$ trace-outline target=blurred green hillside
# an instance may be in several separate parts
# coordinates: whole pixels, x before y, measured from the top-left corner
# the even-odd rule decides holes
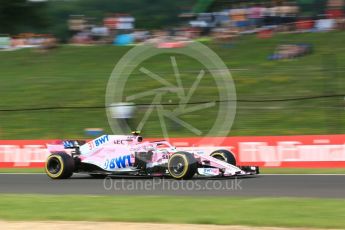
[[[345,48],[343,44],[345,32],[330,32],[328,33],[318,33],[278,35],[273,38],[261,40],[253,36],[242,36],[232,47],[211,43],[207,43],[223,60],[230,69],[234,80],[239,101],[234,125],[229,135],[280,135],[344,133],[344,96],[322,97],[322,95],[341,95],[345,93],[344,77],[345,69]],[[119,60],[131,47],[96,46],[76,47],[66,45],[44,54],[30,49],[7,52],[0,52],[0,139],[61,138],[70,138],[85,137],[83,128],[96,127],[103,128],[110,133],[104,108],[96,108],[24,111],[19,109],[46,107],[104,107],[106,84],[114,67]],[[285,43],[308,43],[313,45],[313,54],[293,60],[268,61],[267,56],[273,52],[276,46]],[[148,59],[142,66],[159,75],[175,85],[174,76],[169,53]],[[217,106],[185,115],[180,118],[206,133],[214,121],[217,111]],[[176,60],[181,73],[184,88],[188,90],[194,82],[201,67],[199,62],[176,54]],[[160,87],[159,83],[149,79],[137,70],[130,77],[125,90],[127,96],[143,91]],[[219,95],[213,79],[207,72],[191,100],[195,102],[216,100]],[[146,136],[162,136],[161,128],[156,116],[152,116],[143,129]],[[173,136],[194,136],[189,130],[168,122],[168,132]],[[168,94],[162,103],[177,102],[176,95]],[[151,103],[152,98],[140,98],[135,103]],[[138,113],[144,113],[140,107]],[[21,111],[3,111],[8,109]]]

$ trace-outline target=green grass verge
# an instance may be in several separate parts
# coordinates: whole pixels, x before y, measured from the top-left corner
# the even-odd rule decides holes
[[[345,168],[261,168],[260,173],[263,174],[345,174]],[[0,168],[0,173],[44,173],[44,169],[42,168]]]
[[[280,34],[268,39],[259,39],[254,36],[243,36],[230,48],[220,45],[208,43],[209,47],[217,53],[231,70],[235,84],[238,99],[268,100],[273,99],[301,97],[326,94],[343,94],[345,90],[344,75],[345,52],[344,39],[345,32],[331,32],[327,33]],[[68,106],[104,106],[106,84],[115,65],[130,48],[126,47],[102,46],[80,47],[63,46],[48,53],[38,53],[30,49],[0,53],[0,99],[0,108],[5,109],[18,108]],[[299,101],[255,103],[241,102],[237,103],[237,112],[230,136],[246,135],[285,135],[308,134],[332,134],[345,132],[345,119],[343,105],[343,97]],[[0,112],[0,139],[85,138],[84,128],[96,127],[104,128],[105,132],[110,133],[104,108],[79,110],[75,109],[16,112]],[[311,43],[315,51],[307,56],[292,60],[270,61],[266,57],[273,52],[278,45],[288,43]],[[214,107],[184,114],[180,118],[206,134],[214,122],[219,106]],[[139,66],[159,74],[172,84],[176,84],[170,60],[171,53],[150,58]],[[200,63],[191,58],[175,54],[185,92],[191,88],[201,67]],[[124,90],[126,96],[162,87],[160,83],[148,77],[136,69],[130,77]],[[214,79],[207,71],[190,101],[196,102],[217,100],[219,95]],[[162,131],[157,116],[154,112],[143,128],[144,136],[161,137]],[[195,134],[173,122],[167,122],[167,127],[170,136],[195,136]],[[167,93],[163,98],[163,103],[178,103],[179,99],[175,93]],[[152,97],[142,97],[133,102],[138,103],[152,103]],[[138,109],[139,118],[135,123],[139,122],[144,113],[144,108]],[[174,110],[174,106],[165,106],[166,110]],[[222,91],[222,86],[217,87]]]
[[[288,198],[242,198],[220,197],[178,197],[170,196],[164,197],[148,196],[144,197],[140,196],[69,196],[23,195],[19,196],[11,195],[0,195],[0,219],[9,220],[68,220],[111,221],[150,222],[185,223],[208,224],[231,225],[301,227],[330,228],[345,228],[345,200],[331,199],[310,199]]]

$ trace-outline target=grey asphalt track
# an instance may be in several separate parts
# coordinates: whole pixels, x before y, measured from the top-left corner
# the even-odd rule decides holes
[[[345,198],[345,175],[259,175],[251,177],[242,178],[212,179],[198,178],[187,181],[179,181],[167,178],[150,178],[120,177],[114,177],[107,179],[94,179],[86,175],[74,175],[71,179],[65,180],[53,180],[49,178],[44,174],[0,174],[0,193],[14,194],[22,194],[26,193],[35,194],[81,194],[104,195],[166,195],[221,196],[245,196],[294,197],[312,197]]]

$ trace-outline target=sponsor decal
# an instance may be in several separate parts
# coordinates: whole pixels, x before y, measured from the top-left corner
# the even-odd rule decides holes
[[[218,168],[198,168],[198,173],[202,175],[209,176],[215,176],[219,175],[220,172]]]
[[[91,150],[104,144],[108,142],[109,141],[109,137],[108,135],[104,135],[94,140],[87,143],[87,144],[89,148],[89,150]]]
[[[298,141],[282,141],[274,145],[270,145],[265,142],[245,142],[239,143],[239,148],[241,161],[252,162],[274,162],[291,161],[289,162],[298,161],[345,161],[345,144],[339,145],[335,144],[333,145],[329,144],[325,145],[316,145],[304,144]]]
[[[43,167],[45,160],[50,154],[46,148],[46,145],[41,141],[0,141],[0,167]]]
[[[106,160],[106,164],[105,162],[106,168],[110,169],[121,168],[125,168],[129,166],[132,166],[131,160],[131,156],[129,155],[125,155],[123,156],[119,156],[121,157],[114,158],[110,160]]]
[[[120,145],[125,144],[125,140],[114,140],[114,144],[119,144]]]

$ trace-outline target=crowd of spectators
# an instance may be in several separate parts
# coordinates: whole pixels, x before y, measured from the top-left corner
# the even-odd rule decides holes
[[[40,51],[45,51],[51,49],[56,48],[58,44],[57,39],[51,34],[43,34],[27,33],[24,33],[13,36],[5,35],[0,35],[0,45],[0,49],[7,50],[14,50],[24,48],[39,48]]]
[[[107,14],[101,21],[92,19],[82,15],[71,15],[67,23],[70,32],[69,36],[68,43],[80,45],[101,44],[127,45],[135,43],[152,43],[163,48],[179,47],[195,39],[205,36],[225,44],[229,44],[243,34],[257,33],[260,38],[266,38],[271,36],[276,32],[303,32],[326,31],[334,29],[345,29],[344,8],[344,0],[329,0],[322,15],[311,15],[307,18],[295,1],[287,1],[277,4],[275,1],[262,3],[250,3],[252,2],[234,4],[230,9],[225,9],[219,12],[202,13],[193,15],[178,27],[151,31],[135,28],[135,18],[127,14]],[[48,49],[56,46],[57,40],[51,35],[23,35],[12,38],[12,47],[44,47]],[[5,47],[8,39],[4,37],[0,41],[0,46]]]
[[[329,0],[326,6],[323,10],[322,14],[312,15],[302,11],[300,7],[293,1],[287,1],[281,4],[271,3],[242,3],[237,5],[233,5],[231,9],[226,9],[220,12],[206,13],[198,14],[195,19],[190,21],[189,25],[199,30],[199,34],[209,34],[215,38],[215,40],[222,42],[230,42],[242,34],[256,33],[261,38],[271,37],[276,32],[286,32],[290,33],[327,31],[336,29],[341,30],[345,29],[344,4],[344,0]]]
[[[255,27],[267,26],[272,25],[277,25],[291,23],[295,22],[297,16],[299,12],[299,7],[294,3],[289,3],[289,2],[284,5],[260,4],[253,4],[249,6],[241,5],[237,8],[236,7],[232,9],[228,10],[229,16],[229,20],[233,21],[233,25],[240,28]]]
[[[335,29],[344,29],[345,22],[343,12],[343,0],[329,0],[327,5],[322,15],[312,15],[307,18],[295,1],[288,1],[278,4],[273,2],[257,3],[241,3],[233,5],[230,9],[225,9],[220,12],[202,13],[191,16],[195,18],[187,18],[181,26],[173,28],[168,28],[161,30],[145,30],[135,29],[135,20],[131,15],[119,14],[106,15],[102,24],[96,25],[91,22],[84,16],[72,16],[69,21],[69,26],[71,33],[71,38],[70,42],[74,44],[95,44],[104,43],[118,45],[126,45],[136,43],[153,43],[162,48],[178,47],[182,46],[192,40],[197,39],[206,35],[217,41],[225,44],[229,44],[243,34],[257,33],[260,38],[266,38],[271,36],[276,32],[291,32],[324,31]]]
[[[109,14],[111,15],[106,15],[101,24],[94,23],[94,20],[86,17],[83,15],[71,15],[68,21],[69,29],[71,38],[70,39],[70,43],[75,44],[104,44],[118,42],[123,43],[131,43],[132,41],[131,37],[134,30],[134,24],[135,20],[132,16],[125,14]]]

